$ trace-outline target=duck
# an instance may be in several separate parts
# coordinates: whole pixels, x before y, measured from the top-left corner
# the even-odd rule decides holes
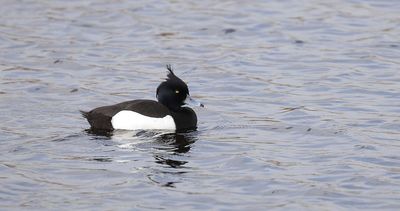
[[[195,106],[204,107],[204,105],[194,99],[190,96],[188,87],[185,82],[175,75],[171,65],[167,65],[168,74],[166,80],[160,83],[156,90],[156,95],[157,101],[146,99],[140,99],[123,102],[117,104],[99,107],[88,112],[80,111],[83,117],[87,120],[90,125],[90,130],[95,131],[132,130],[172,130],[177,132],[186,131],[192,131],[197,129],[197,116],[193,109],[187,106]]]

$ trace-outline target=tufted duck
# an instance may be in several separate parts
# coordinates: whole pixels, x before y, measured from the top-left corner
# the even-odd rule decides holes
[[[127,101],[113,105],[96,108],[88,112],[81,111],[81,114],[88,120],[92,130],[111,131],[117,129],[132,130],[145,129],[143,130],[154,129],[182,131],[195,130],[197,127],[197,117],[195,112],[190,108],[183,105],[191,105],[204,107],[204,105],[195,101],[195,100],[190,97],[187,85],[179,78],[175,75],[170,65],[166,65],[169,72],[166,80],[159,85],[156,91],[156,96],[158,101],[140,99],[138,100]]]

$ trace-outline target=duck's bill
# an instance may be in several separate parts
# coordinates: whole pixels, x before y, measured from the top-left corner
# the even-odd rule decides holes
[[[187,96],[184,102],[186,105],[193,106],[198,106],[203,107],[205,106],[201,103],[197,101],[190,97],[192,96],[188,95]]]

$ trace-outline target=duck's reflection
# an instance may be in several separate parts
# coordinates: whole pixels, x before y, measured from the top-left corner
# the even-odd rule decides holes
[[[179,168],[189,162],[185,161],[181,161],[170,159],[166,159],[165,157],[156,155],[156,156],[153,157],[157,160],[155,162],[159,164],[162,164],[167,165],[173,168]]]
[[[177,168],[186,164],[186,161],[173,160],[171,157],[182,155],[190,151],[192,144],[196,142],[197,138],[196,131],[185,133],[178,133],[162,131],[147,131],[144,130],[140,131],[116,131],[104,133],[101,130],[99,134],[98,131],[85,131],[89,134],[96,140],[102,140],[111,141],[118,145],[120,148],[140,150],[141,151],[148,151],[152,153],[156,163],[161,164],[167,165],[173,168]]]
[[[120,148],[125,149],[149,153],[154,158],[154,162],[157,166],[148,166],[142,169],[150,169],[146,177],[155,184],[165,187],[175,187],[175,183],[179,183],[183,174],[187,173],[191,169],[188,166],[188,153],[191,149],[194,143],[198,140],[196,131],[185,133],[177,133],[161,131],[113,131],[112,133],[102,134],[97,134],[89,133],[98,137],[102,137],[109,140],[101,140],[105,143],[109,143],[112,142]],[[100,139],[96,138],[94,139],[98,140]]]
[[[175,188],[177,183],[181,182],[184,175],[190,171],[190,167],[188,167],[188,157],[187,153],[189,152],[193,145],[197,140],[196,132],[192,132],[190,133],[166,133],[158,135],[153,137],[153,148],[152,153],[156,164],[160,165],[159,167],[151,168],[151,171],[147,174],[147,178],[153,183],[159,186],[170,188]]]
[[[154,148],[164,151],[169,153],[154,153],[153,157],[155,158],[155,162],[159,164],[166,165],[172,168],[180,168],[189,162],[185,161],[176,159],[170,159],[174,157],[179,158],[184,158],[183,154],[190,151],[192,144],[197,140],[193,134],[187,134],[171,133],[169,134],[164,134],[156,138],[156,142],[160,144]]]
[[[187,153],[189,152],[193,145],[197,140],[196,132],[189,133],[172,133],[162,134],[154,137],[153,142],[154,143],[152,152],[156,164],[161,166],[152,169],[147,176],[150,181],[159,186],[170,188],[175,188],[177,183],[183,182],[182,181],[183,176],[190,171],[190,167],[188,167],[188,157]]]
[[[177,154],[182,153],[186,153],[190,151],[191,147],[191,146],[196,140],[195,136],[193,134],[194,132],[190,133],[170,133],[162,134],[156,137],[155,136],[155,141],[160,144],[161,144],[159,148],[156,148],[162,150],[164,146],[169,151],[171,151],[177,153]]]

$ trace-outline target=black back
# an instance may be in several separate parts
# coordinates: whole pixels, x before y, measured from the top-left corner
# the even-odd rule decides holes
[[[152,100],[134,100],[132,101],[128,101],[113,105],[107,106],[99,107],[88,112],[81,112],[83,116],[87,119],[92,129],[107,130],[113,130],[114,128],[112,127],[111,120],[114,115],[123,110],[130,110],[139,113],[143,115],[157,118],[161,118],[167,115],[171,115],[168,108],[157,102]]]

